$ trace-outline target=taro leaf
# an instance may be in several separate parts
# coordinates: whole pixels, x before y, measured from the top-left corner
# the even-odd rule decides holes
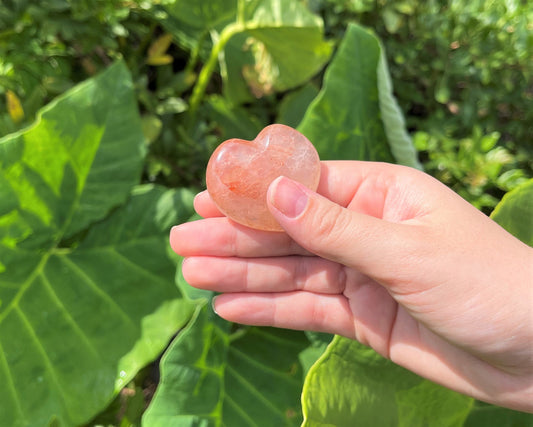
[[[383,46],[380,44],[381,53],[377,69],[379,100],[380,112],[384,127],[392,154],[397,163],[419,169],[422,169],[422,165],[418,160],[416,151],[412,140],[407,131],[404,118],[399,106],[393,93],[392,83]]]
[[[24,240],[24,247],[55,246],[58,242],[85,228],[90,223],[103,217],[114,206],[124,201],[133,185],[138,182],[144,156],[143,138],[131,81],[128,71],[123,63],[119,62],[98,77],[81,84],[42,110],[34,126],[22,132],[7,136],[0,141],[0,216],[0,235],[9,247]]]
[[[274,92],[290,89],[306,82],[322,68],[330,57],[332,46],[323,39],[323,24],[321,19],[309,11],[301,2],[278,0],[253,0],[246,2],[242,1],[242,9],[237,28],[237,36],[232,38],[227,45],[224,53],[221,57],[221,70],[225,85],[225,95],[235,103],[251,100],[251,93],[257,97]]]
[[[40,426],[52,422],[63,426],[78,425],[93,417],[112,399],[116,389],[162,350],[170,337],[191,314],[190,305],[179,300],[180,294],[174,286],[175,258],[168,253],[167,233],[170,225],[187,219],[192,213],[192,195],[188,192],[168,192],[158,188],[140,187],[129,197],[140,176],[144,152],[144,144],[129,72],[122,63],[117,63],[101,75],[73,89],[42,111],[34,127],[0,140],[0,377],[1,425]]]
[[[482,402],[476,402],[463,427],[533,427],[533,414],[517,411],[492,405]]]
[[[533,178],[505,195],[500,203],[496,207],[490,217],[497,222],[508,231],[516,237],[530,246],[533,246]]]
[[[143,424],[151,427],[166,426],[259,426],[282,426],[299,425],[301,421],[300,406],[300,396],[303,374],[297,355],[310,344],[302,332],[256,327],[246,328],[230,333],[231,324],[217,317],[204,307],[199,312],[197,317],[174,341],[164,356],[161,365],[161,381],[153,400],[143,419]]]
[[[308,109],[299,129],[316,147],[322,160],[370,160],[393,161],[380,117],[380,109],[378,97],[377,71],[381,53],[379,42],[372,34],[356,25],[350,25],[333,60],[327,68],[322,89]]]
[[[372,350],[355,341],[336,336],[322,357],[311,369],[306,378],[302,398],[304,417],[304,426],[332,425],[339,427],[356,425],[369,426],[403,426],[407,427],[426,426],[462,426],[471,408],[473,399],[456,393],[423,379],[383,358]]]

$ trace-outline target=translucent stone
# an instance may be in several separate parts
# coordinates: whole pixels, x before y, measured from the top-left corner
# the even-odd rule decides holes
[[[283,231],[267,208],[266,199],[267,189],[272,181],[282,175],[301,183],[314,191],[317,188],[320,176],[320,161],[317,151],[307,138],[297,131],[285,125],[275,124],[263,129],[253,141],[231,139],[224,142],[214,151],[208,163],[206,175],[207,189],[211,197],[222,213],[238,223],[257,229],[273,231]]]

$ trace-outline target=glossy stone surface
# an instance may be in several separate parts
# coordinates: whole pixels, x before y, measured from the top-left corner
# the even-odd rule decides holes
[[[320,161],[316,149],[301,133],[285,125],[275,124],[263,129],[253,141],[231,139],[224,142],[214,151],[208,163],[206,175],[207,189],[211,197],[220,210],[227,216],[238,223],[257,229],[273,231],[283,231],[267,208],[266,199],[267,189],[272,181],[282,175],[299,182],[316,191],[320,176]]]

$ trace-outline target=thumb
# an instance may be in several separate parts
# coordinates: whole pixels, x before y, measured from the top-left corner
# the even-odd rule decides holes
[[[409,226],[390,222],[345,208],[312,191],[301,184],[282,176],[273,181],[268,189],[267,200],[270,211],[291,238],[307,250],[321,257],[346,265],[378,280],[392,279],[413,249],[414,240]]]

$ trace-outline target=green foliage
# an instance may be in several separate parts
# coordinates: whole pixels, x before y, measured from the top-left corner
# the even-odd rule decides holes
[[[216,316],[204,306],[191,323],[172,344],[161,362],[162,376],[160,386],[142,422],[150,426],[173,426],[218,425],[239,426],[252,425],[277,426],[295,426],[301,424],[300,395],[303,383],[303,374],[298,358],[299,353],[309,346],[309,342],[302,332],[268,328],[236,328]]]
[[[484,132],[498,131],[512,135],[518,141],[531,132],[522,123],[532,122],[533,116],[529,106],[532,100],[531,83],[533,68],[530,58],[533,36],[531,32],[533,8],[529,3],[518,0],[503,2],[487,2],[478,0],[465,3],[457,0],[434,0],[422,2],[381,0],[375,3],[362,0],[324,0],[322,5],[334,5],[326,13],[331,28],[342,28],[345,19],[354,18],[376,29],[385,42],[391,63],[391,73],[396,84],[396,89],[405,111],[413,112],[417,110],[416,116],[408,115],[418,125],[436,120],[452,132],[468,132],[474,122],[483,128]],[[448,110],[441,109],[442,104],[447,106]]]
[[[157,359],[175,334],[161,362],[161,380],[153,401],[143,417],[143,425],[296,425],[303,421],[299,399],[304,382],[303,406],[306,425],[372,423],[389,420],[394,425],[425,425],[439,420],[450,425],[520,425],[532,420],[527,415],[475,402],[418,378],[352,342],[329,335],[258,328],[243,328],[218,319],[207,307],[212,293],[190,288],[182,278],[179,261],[167,246],[169,226],[192,219],[192,188],[202,187],[207,159],[219,141],[234,137],[250,139],[273,120],[299,128],[316,144],[322,158],[394,161],[420,167],[392,88],[386,58],[388,54],[395,90],[427,169],[479,207],[488,211],[507,192],[528,179],[532,169],[526,140],[530,133],[531,69],[526,53],[533,39],[525,29],[532,10],[516,0],[501,3],[442,1],[294,0],[48,0],[44,2],[6,0],[0,9],[0,136],[0,187],[0,360],[2,425],[137,425],[146,406],[144,386],[155,382],[147,364]],[[494,218],[531,245],[531,182],[510,193],[494,211]],[[39,113],[39,109],[59,94],[64,94]],[[356,19],[375,32],[352,23]]]
[[[456,393],[423,379],[383,358],[369,348],[346,338],[336,337],[321,358],[313,367],[306,378],[302,396],[302,402],[305,419],[302,426],[320,426],[324,425],[349,426],[356,420],[361,425],[417,427],[430,425],[451,427],[462,426],[469,413],[474,399]]]
[[[186,190],[170,190],[149,185],[138,186],[144,153],[144,143],[128,70],[119,62],[102,75],[75,88],[43,110],[35,127],[0,139],[0,370],[3,381],[0,387],[0,398],[4,403],[0,418],[0,425],[46,425],[52,420],[59,426],[77,425],[91,418],[108,404],[116,392],[129,382],[140,368],[158,356],[170,338],[192,315],[192,306],[182,299],[173,282],[176,263],[165,246],[171,224],[186,220],[192,213],[192,194]]]
[[[501,2],[442,0],[420,1],[317,0],[311,3],[325,16],[325,28],[334,35],[344,32],[346,22],[354,20],[374,29],[384,42],[398,101],[406,114],[408,129],[427,133],[426,142],[419,146],[422,162],[429,161],[428,170],[441,178],[454,189],[462,189],[461,194],[469,201],[488,212],[520,176],[533,177],[533,130],[531,126],[533,122],[533,63],[530,58],[533,47],[533,3],[516,0]],[[482,135],[490,137],[499,134],[494,148],[500,149],[503,163],[499,175],[487,169],[496,169],[494,163],[501,160],[484,157],[487,152],[471,154],[478,160],[466,160],[464,150],[470,145],[474,151]],[[472,163],[477,163],[472,174],[486,182],[464,186],[462,174],[467,174]],[[492,165],[481,165],[486,161]]]
[[[504,194],[527,180],[526,172],[520,168],[520,156],[513,156],[509,149],[497,144],[500,138],[500,134],[496,132],[484,136],[476,126],[471,137],[460,139],[449,138],[440,134],[431,135],[425,132],[415,133],[414,140],[415,145],[418,150],[427,152],[428,159],[425,163],[426,171],[446,184],[476,207],[489,214]]]
[[[22,101],[26,119],[19,127],[32,122],[36,111],[54,97],[62,93],[76,83],[112,62],[116,55],[120,40],[124,40],[130,31],[123,24],[130,15],[130,10],[123,1],[86,0],[82,1],[50,0],[39,4],[31,0],[5,0],[0,9],[0,77],[0,95],[4,95],[6,90],[12,90]],[[2,114],[0,118],[0,135],[13,131],[16,126],[9,119],[8,115]],[[0,111],[4,110],[4,96],[0,97]],[[129,22],[125,25],[133,26],[135,22]]]

